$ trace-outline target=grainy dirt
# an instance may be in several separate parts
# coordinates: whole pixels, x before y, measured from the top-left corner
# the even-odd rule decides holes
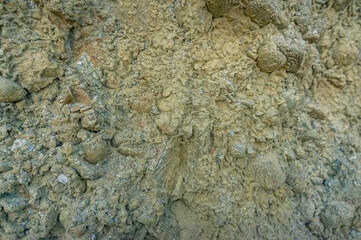
[[[103,0],[0,0],[0,239],[184,239],[361,239],[361,0],[356,0],[225,0]]]

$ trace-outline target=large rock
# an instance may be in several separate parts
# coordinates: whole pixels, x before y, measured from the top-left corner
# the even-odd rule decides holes
[[[253,21],[262,27],[270,23],[273,23],[278,29],[282,29],[286,28],[289,24],[288,20],[283,12],[280,8],[278,1],[264,0],[253,0],[255,1],[250,1],[246,8],[246,13],[251,19]]]
[[[11,103],[19,101],[23,99],[26,95],[26,91],[18,84],[13,81],[0,77],[0,102],[9,103]]]
[[[60,77],[63,73],[62,69],[55,61],[51,60],[49,55],[44,51],[28,51],[24,56],[21,62],[18,67],[19,71],[22,73],[20,78],[21,84],[28,92],[32,93],[40,90],[52,83],[55,78]]]
[[[276,45],[277,44],[268,44],[261,47],[258,52],[258,56],[257,65],[260,69],[261,71],[266,72],[272,72],[280,68],[286,63],[287,59],[285,55],[281,52],[279,50]]]

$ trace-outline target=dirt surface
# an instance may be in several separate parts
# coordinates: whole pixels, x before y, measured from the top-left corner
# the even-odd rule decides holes
[[[0,239],[184,239],[361,239],[361,0],[356,0],[205,0],[103,0],[0,0]]]

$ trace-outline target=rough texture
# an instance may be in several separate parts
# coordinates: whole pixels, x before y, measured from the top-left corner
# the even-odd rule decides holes
[[[185,239],[361,239],[361,49],[360,0],[310,1],[233,0],[229,1],[207,0],[137,0],[0,0],[0,239]]]
[[[17,101],[21,100],[26,96],[26,92],[20,85],[15,82],[11,81],[11,80],[0,77],[0,102],[7,103],[17,102]]]

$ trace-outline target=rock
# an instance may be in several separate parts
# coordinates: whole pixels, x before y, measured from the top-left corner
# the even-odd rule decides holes
[[[311,219],[313,220],[306,225],[309,230],[315,235],[318,236],[322,235],[323,231],[324,231],[324,227],[322,223],[318,217],[313,219]]]
[[[171,135],[176,133],[178,130],[180,126],[183,116],[184,113],[179,111],[180,112],[164,112],[157,116],[155,121],[158,127],[161,131],[163,133],[167,135]]]
[[[309,43],[313,43],[317,42],[320,38],[320,35],[317,30],[312,30],[314,31],[309,31],[304,34],[303,35],[303,39],[309,42]]]
[[[126,142],[126,137],[118,132],[119,133],[114,134],[113,139],[112,137],[111,143],[113,147],[117,147],[122,143]]]
[[[82,211],[73,212],[66,210],[68,209],[62,209],[60,214],[59,217],[60,224],[68,231],[73,234],[74,237],[80,237],[84,235],[86,231],[86,223],[87,225],[86,219],[88,218],[87,213],[88,212]]]
[[[83,149],[85,153],[85,157],[86,161],[92,164],[96,164],[102,161],[106,158],[108,152],[108,148],[107,143],[99,136],[84,142],[81,144]]]
[[[307,16],[301,15],[299,16],[297,16],[293,17],[293,19],[296,25],[300,27],[300,31],[303,33],[306,33],[310,26],[310,20]]]
[[[6,193],[7,193],[15,191],[18,186],[18,182],[15,175],[14,175],[10,172],[12,171],[2,172],[2,176],[0,179],[0,195]]]
[[[193,126],[191,125],[187,125],[182,127],[183,137],[186,139],[188,139],[192,137],[193,135]]]
[[[5,4],[4,5],[6,10],[8,10],[10,12],[16,12],[16,11],[18,7],[16,3],[14,2],[9,2]]]
[[[93,108],[87,110],[82,112],[82,116],[81,121],[82,127],[93,131],[100,131],[100,126],[98,122],[96,113]]]
[[[19,101],[23,99],[26,95],[27,94],[25,90],[18,84],[10,80],[0,77],[0,102],[7,103],[11,103]]]
[[[327,117],[326,113],[322,107],[320,106],[313,106],[311,110],[310,109],[309,114],[312,118],[316,119],[325,120]]]
[[[260,184],[266,191],[271,191],[276,189],[285,183],[286,177],[286,175],[282,169],[280,164],[275,153],[262,153],[258,155],[257,156],[255,160],[255,169],[256,179]]]
[[[5,212],[9,213],[18,212],[25,208],[28,204],[28,199],[22,196],[18,195],[9,195],[0,199],[0,204],[4,209]]]
[[[6,126],[4,125],[5,126],[0,126],[0,141],[4,140],[8,135],[8,131]]]
[[[355,207],[349,203],[341,201],[337,202],[333,202],[329,204],[321,214],[321,220],[324,224],[326,228],[335,228],[351,224],[354,217],[355,211]]]
[[[303,199],[302,200],[302,201],[297,208],[298,212],[302,213],[301,214],[302,220],[305,224],[306,223],[310,222],[313,218],[315,211],[315,204],[311,201],[313,200]]]
[[[323,73],[323,77],[324,75],[329,83],[330,83],[337,88],[344,89],[344,88],[346,85],[347,81],[345,75],[337,74],[331,71],[326,71]]]
[[[323,179],[319,177],[310,177],[311,182],[315,185],[321,186],[323,183]]]
[[[123,144],[119,145],[118,149],[119,153],[123,154],[122,155],[135,157],[137,156],[141,156],[143,154],[141,150],[142,149],[137,149],[137,148],[132,146],[128,144]]]
[[[65,155],[65,157],[68,157],[72,154],[74,150],[73,148],[73,144],[70,142],[65,142],[65,144],[64,142],[61,150],[61,153]]]
[[[73,155],[69,157],[69,161],[72,167],[75,168],[82,178],[88,180],[93,180],[97,179],[105,174],[105,172],[103,168],[99,168],[94,165],[91,164],[86,161],[83,160],[79,155],[75,154],[73,154]]]
[[[118,61],[114,59],[110,62],[109,67],[109,71],[112,71],[113,72],[117,70],[119,66],[119,61]]]
[[[253,21],[262,27],[270,23],[273,23],[279,30],[283,29],[287,27],[289,23],[286,17],[280,8],[279,5],[278,1],[266,0],[254,0],[249,2],[246,8],[246,13],[251,19]]]
[[[293,171],[291,173],[287,175],[286,179],[286,183],[290,186],[291,186],[294,192],[298,194],[302,194],[307,192],[308,188],[309,190],[311,186],[310,181],[306,175]]]
[[[4,222],[3,220],[1,224],[6,234],[19,234],[25,231],[25,225],[13,223],[11,222],[6,222],[6,219]],[[19,239],[16,237],[8,237],[10,238],[5,238],[8,239]]]
[[[247,154],[247,150],[246,146],[241,143],[242,142],[236,141],[235,141],[233,145],[232,144],[230,148],[229,149],[229,153],[234,157],[236,157],[241,158],[246,156]]]
[[[30,94],[44,88],[53,82],[54,79],[61,76],[63,72],[62,68],[54,61],[50,60],[50,56],[44,51],[28,51],[21,60],[22,60],[18,67],[18,69],[22,72],[20,79],[21,84]]]
[[[279,115],[280,115],[277,109],[273,107],[269,109],[268,110],[264,115],[263,117],[265,120],[269,125],[273,125],[277,123],[279,120]]]
[[[157,115],[156,122],[156,123],[159,129],[163,132],[165,132],[167,129],[169,127],[171,114],[167,113],[163,113],[158,116]]]
[[[231,0],[205,0],[206,4],[209,11],[212,13],[213,17],[217,17],[215,18],[222,16],[232,5],[233,1]]]
[[[108,88],[113,89],[117,89],[121,86],[122,80],[121,76],[116,72],[108,72],[105,79],[105,86]]]
[[[272,72],[282,67],[286,62],[286,56],[281,52],[280,52],[275,44],[268,44],[261,47],[258,52],[257,66],[259,67],[261,71],[266,72]]]
[[[6,161],[7,162],[0,162],[0,173],[8,171],[12,169],[14,167],[12,166],[14,163]]]
[[[188,30],[193,31],[197,31],[203,33],[207,33],[211,27],[212,19],[212,14],[207,11],[204,1],[193,0],[185,1],[177,5],[176,10],[176,15],[177,19],[181,25],[183,27]]]
[[[346,39],[342,39],[332,47],[332,57],[334,61],[335,64],[339,66],[346,66],[352,63],[356,58],[359,53],[359,50],[354,42],[350,40]]]
[[[28,9],[27,2],[24,0],[17,0],[17,2],[18,6],[22,9],[20,10],[26,11]]]
[[[287,41],[282,41],[277,44],[278,47],[281,52],[286,56],[287,62],[286,67],[287,71],[294,73],[295,73],[302,69],[303,67],[305,55],[305,50],[306,46],[304,42],[295,40],[291,40]]]
[[[32,226],[29,231],[29,239],[36,239],[41,238],[39,239],[46,238],[49,234],[49,232],[53,229],[57,222],[59,214],[59,210],[54,206],[50,206],[49,208],[45,209],[41,209],[41,214],[36,215],[39,217],[33,217],[31,226]]]
[[[73,236],[77,238],[78,238],[82,236],[86,233],[86,226],[76,226],[76,228],[75,226],[73,230],[72,228]]]
[[[332,6],[336,11],[340,11],[342,10],[352,2],[352,0],[335,0]]]

